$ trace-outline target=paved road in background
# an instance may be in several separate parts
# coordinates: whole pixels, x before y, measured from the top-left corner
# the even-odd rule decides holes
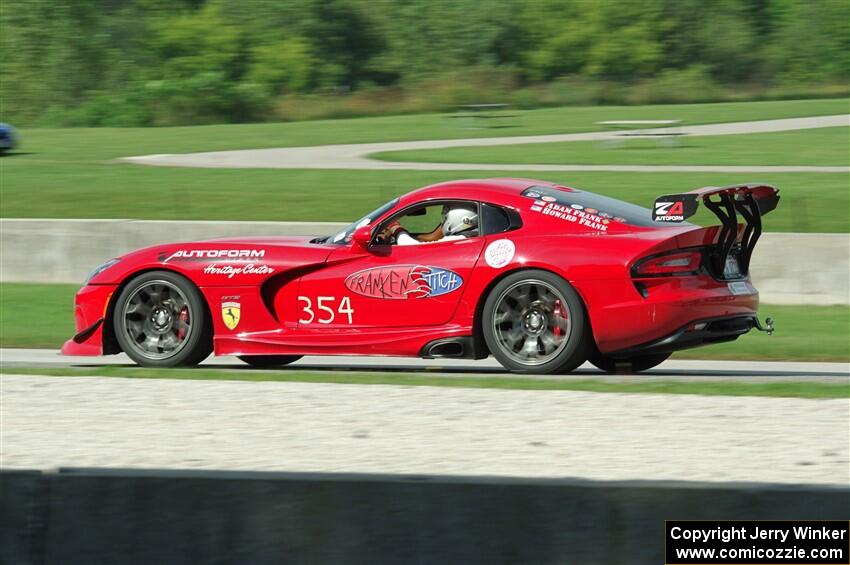
[[[619,379],[661,379],[665,380],[694,379],[729,379],[753,381],[806,380],[833,382],[850,382],[850,365],[843,363],[768,362],[733,361],[671,360],[650,371],[634,377],[604,377]],[[477,361],[444,359],[437,360],[391,357],[347,357],[313,356],[304,358],[289,366],[275,371],[350,371],[388,373],[412,373],[442,375],[491,377],[510,375],[492,358]],[[108,365],[134,365],[124,354],[104,357],[63,357],[56,350],[33,349],[0,349],[0,359],[4,372],[14,372],[15,367],[33,366],[40,367],[94,367]],[[236,370],[257,370],[232,357],[209,357],[204,366]],[[552,377],[562,379],[583,379],[604,376],[591,365],[586,364],[571,375]]]
[[[471,146],[486,146],[573,141],[607,140],[616,137],[619,132],[607,131],[566,134],[374,143],[225,151],[184,154],[163,154],[127,157],[122,160],[138,164],[162,166],[217,168],[365,169],[452,170],[559,171],[690,172],[726,172],[759,173],[800,172],[833,173],[850,172],[850,167],[782,166],[620,165],[564,165],[429,163],[380,161],[368,158],[371,153],[420,149],[436,149]],[[643,132],[656,134],[671,130],[688,135],[707,136],[774,132],[850,125],[850,114],[813,117],[713,124],[651,129]]]

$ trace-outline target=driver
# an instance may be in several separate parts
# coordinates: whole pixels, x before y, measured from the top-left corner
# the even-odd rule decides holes
[[[470,206],[455,205],[451,206],[445,205],[442,212],[442,222],[431,232],[412,236],[396,221],[391,222],[382,232],[385,237],[389,236],[394,237],[397,245],[415,245],[415,244],[457,240],[476,235],[476,231],[478,227],[478,216],[474,207]]]

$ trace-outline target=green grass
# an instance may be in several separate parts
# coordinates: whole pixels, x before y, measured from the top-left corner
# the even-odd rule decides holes
[[[155,369],[111,366],[107,367],[78,369],[64,368],[4,368],[5,372],[12,374],[31,374],[53,376],[144,378],[162,379],[296,382],[373,385],[426,386],[520,390],[552,390],[609,393],[688,394],[718,396],[747,396],[821,398],[850,398],[850,387],[842,383],[833,383],[794,381],[771,382],[709,381],[675,381],[655,380],[633,381],[598,378],[561,380],[517,377],[451,377],[411,374],[366,373],[350,372],[305,372],[294,369],[259,372],[247,370],[229,370],[202,368],[182,369]]]
[[[37,348],[57,348],[74,334],[74,295],[80,285],[54,284],[0,283],[0,347]]]
[[[504,171],[425,171],[202,169],[151,167],[119,163],[114,158],[131,155],[335,143],[568,132],[592,130],[597,120],[624,118],[681,118],[693,123],[846,113],[848,99],[824,100],[629,107],[556,108],[522,112],[519,128],[464,130],[443,115],[400,116],[276,124],[226,125],[170,128],[25,130],[20,152],[0,159],[0,216],[27,218],[108,218],[188,220],[350,221],[389,199],[425,184],[467,177],[507,176]],[[824,232],[850,232],[850,197],[845,174],[797,174],[755,175],[679,173],[569,173],[511,172],[509,176],[528,176],[575,186],[647,206],[660,194],[678,192],[705,185],[757,181],[774,183],[782,189],[783,203],[764,223],[767,231]]]
[[[617,147],[607,146],[599,142],[567,142],[442,149],[397,151],[377,153],[371,157],[392,161],[410,161],[443,163],[510,164],[581,164],[658,165],[775,165],[850,166],[850,127],[833,127],[816,129],[782,132],[681,138],[675,147],[664,147],[655,139],[623,139]]]
[[[762,315],[775,317],[777,331],[772,337],[754,331],[734,342],[685,351],[676,354],[677,358],[759,360],[836,361],[847,362],[850,358],[850,309],[846,306],[786,306],[764,305],[759,309]],[[2,283],[0,287],[0,347],[57,348],[74,333],[72,300],[77,285]]]
[[[153,128],[99,128],[23,129],[21,151],[28,153],[15,158],[30,160],[100,160],[132,155],[329,144],[546,134],[592,131],[600,129],[594,122],[609,120],[638,119],[678,119],[693,124],[745,121],[838,114],[848,113],[849,99],[833,99],[670,105],[570,107],[517,111],[518,117],[511,121],[517,126],[482,129],[467,129],[458,126],[462,120],[448,118],[453,114],[427,114],[283,123],[221,125]]]
[[[268,170],[200,169],[149,167],[136,165],[58,164],[33,166],[3,160],[2,165],[2,197],[0,201],[0,216],[26,218],[111,218],[177,220],[220,220],[327,221],[350,222],[391,198],[427,184],[461,178],[506,177],[505,171]],[[765,231],[796,232],[850,232],[850,194],[847,175],[831,174],[773,174],[745,175],[730,173],[617,173],[511,172],[511,176],[541,178],[622,199],[648,208],[658,195],[680,192],[707,185],[721,185],[754,181],[774,184],[781,189],[782,203],[764,221]],[[694,221],[718,223],[709,212],[703,210]]]
[[[760,316],[774,318],[777,329],[773,335],[752,331],[734,342],[681,351],[674,355],[680,359],[712,359],[781,361],[785,360],[808,361],[831,361],[850,362],[850,306],[775,305],[763,304],[759,308]]]

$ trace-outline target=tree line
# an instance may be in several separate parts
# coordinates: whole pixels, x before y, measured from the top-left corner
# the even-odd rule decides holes
[[[834,92],[846,87],[850,74],[850,3],[846,0],[128,0],[14,0],[0,3],[0,113],[3,120],[35,125],[97,125],[128,126],[276,120],[327,115],[446,109],[457,102],[507,100],[522,106],[641,101],[683,101],[738,98],[770,89],[780,93]]]

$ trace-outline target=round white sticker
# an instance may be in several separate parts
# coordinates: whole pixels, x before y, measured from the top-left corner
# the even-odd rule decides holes
[[[504,267],[512,261],[515,253],[515,245],[511,240],[505,239],[500,239],[489,244],[485,252],[485,261],[490,267],[498,269]]]

